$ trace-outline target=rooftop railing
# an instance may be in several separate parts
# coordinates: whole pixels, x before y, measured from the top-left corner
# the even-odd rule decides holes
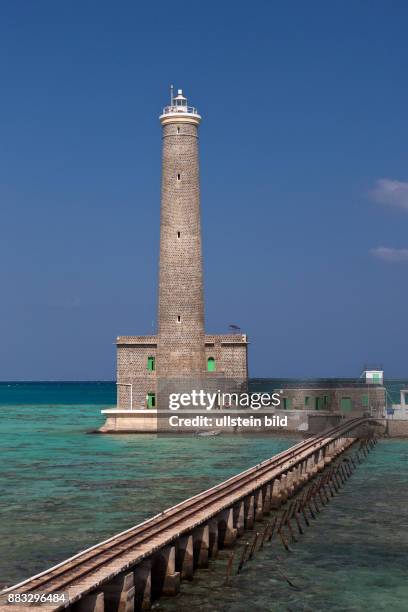
[[[168,106],[164,107],[163,112],[163,114],[184,113],[193,114],[198,115],[198,111],[195,107],[187,106],[179,106],[171,105],[173,106]]]

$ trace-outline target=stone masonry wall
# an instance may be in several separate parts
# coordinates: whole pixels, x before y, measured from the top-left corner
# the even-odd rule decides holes
[[[242,336],[216,336],[206,336],[206,345],[205,349],[206,361],[209,357],[213,357],[216,361],[216,372],[222,373],[225,377],[247,382],[247,345],[246,338],[241,340]]]
[[[281,399],[283,407],[285,398],[290,401],[286,404],[292,409],[298,409],[338,411],[342,412],[342,398],[350,398],[351,402],[351,412],[356,413],[362,413],[367,412],[371,409],[376,412],[383,410],[385,405],[385,387],[364,385],[360,387],[318,388],[311,388],[307,389],[303,388],[282,389]],[[318,404],[316,404],[316,398],[320,398]],[[306,403],[306,398],[309,398],[308,403]]]
[[[194,375],[205,371],[204,335],[204,312],[201,239],[198,139],[198,124],[184,123],[182,118],[174,117],[173,122],[163,126],[163,141],[161,210],[158,323],[158,374],[165,377]]]
[[[158,364],[157,347],[157,336],[124,336],[117,339],[117,380],[118,384],[117,393],[117,407],[123,409],[130,409],[130,390],[129,383],[133,384],[133,409],[146,407],[146,395],[150,392],[157,393],[157,368]],[[213,378],[220,376],[236,381],[240,384],[246,385],[247,379],[247,341],[246,336],[236,335],[206,335],[205,340],[205,351],[206,359],[213,356],[216,360],[216,371]],[[147,368],[147,361],[150,356],[155,357],[156,371],[150,372]]]
[[[149,392],[156,393],[156,371],[149,372],[147,366],[148,357],[152,356],[156,358],[156,340],[154,336],[146,336],[145,338],[141,337],[131,337],[124,339],[118,339],[117,352],[117,407],[123,409],[130,409],[130,389],[129,384],[132,384],[133,405],[133,409],[146,407],[146,397]]]

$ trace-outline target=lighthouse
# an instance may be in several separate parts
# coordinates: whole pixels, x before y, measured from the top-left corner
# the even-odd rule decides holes
[[[164,377],[182,377],[201,374],[206,370],[205,359],[204,309],[202,261],[199,168],[199,126],[202,119],[196,108],[188,105],[188,101],[180,88],[176,96],[171,95],[170,105],[165,107],[160,117],[162,129],[162,163],[159,272],[158,315],[157,374]]]
[[[158,414],[168,409],[168,393],[209,388],[244,389],[247,383],[247,335],[240,332],[229,334],[209,334],[205,332],[199,170],[199,127],[202,119],[197,109],[190,104],[180,88],[174,96],[171,88],[170,104],[164,107],[159,117],[162,135],[162,161],[159,271],[157,335],[121,335],[117,337],[117,408],[102,411],[108,419],[100,431],[106,432],[123,431],[146,432],[160,429]]]

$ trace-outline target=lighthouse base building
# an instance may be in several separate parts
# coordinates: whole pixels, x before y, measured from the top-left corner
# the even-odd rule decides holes
[[[179,375],[160,377],[160,371],[157,367],[157,336],[125,336],[117,338],[117,364],[118,408],[125,409],[144,408],[149,409],[157,407],[160,394],[160,383],[173,380],[176,385],[180,385],[182,380],[201,383],[207,387],[212,386],[217,381],[223,390],[234,386],[237,390],[245,390],[247,381],[247,338],[245,334],[230,334],[228,335],[206,335],[204,340],[205,356],[207,370],[196,375]]]
[[[162,162],[158,326],[158,335],[140,336],[118,336],[117,341],[117,409],[103,410],[107,420],[100,432],[125,431],[143,432],[160,430],[160,414],[169,410],[169,398],[172,393],[187,393],[192,391],[223,392],[235,393],[246,390],[248,378],[247,357],[247,338],[246,334],[205,335],[202,264],[198,129],[202,118],[195,108],[189,106],[180,89],[177,96],[171,95],[170,106],[164,108],[160,120],[162,128]]]

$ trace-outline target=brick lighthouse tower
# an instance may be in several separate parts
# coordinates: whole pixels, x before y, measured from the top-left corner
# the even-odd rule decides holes
[[[198,131],[201,117],[195,108],[189,106],[181,89],[176,96],[171,95],[170,105],[165,107],[159,118],[162,128],[162,168],[158,324],[158,335],[140,336],[117,336],[117,409],[102,410],[108,419],[100,431],[106,432],[119,431],[157,431],[161,427],[158,417],[159,412],[168,408],[168,393],[186,391],[190,388],[204,389],[208,386],[239,389],[247,384],[247,336],[241,333],[214,335],[205,335],[201,237],[199,169]]]
[[[198,129],[201,119],[196,109],[188,105],[181,89],[176,96],[171,95],[171,104],[163,110],[160,120],[162,127],[162,171],[158,319],[157,375],[161,377],[196,376],[205,372],[205,349],[200,204]]]

